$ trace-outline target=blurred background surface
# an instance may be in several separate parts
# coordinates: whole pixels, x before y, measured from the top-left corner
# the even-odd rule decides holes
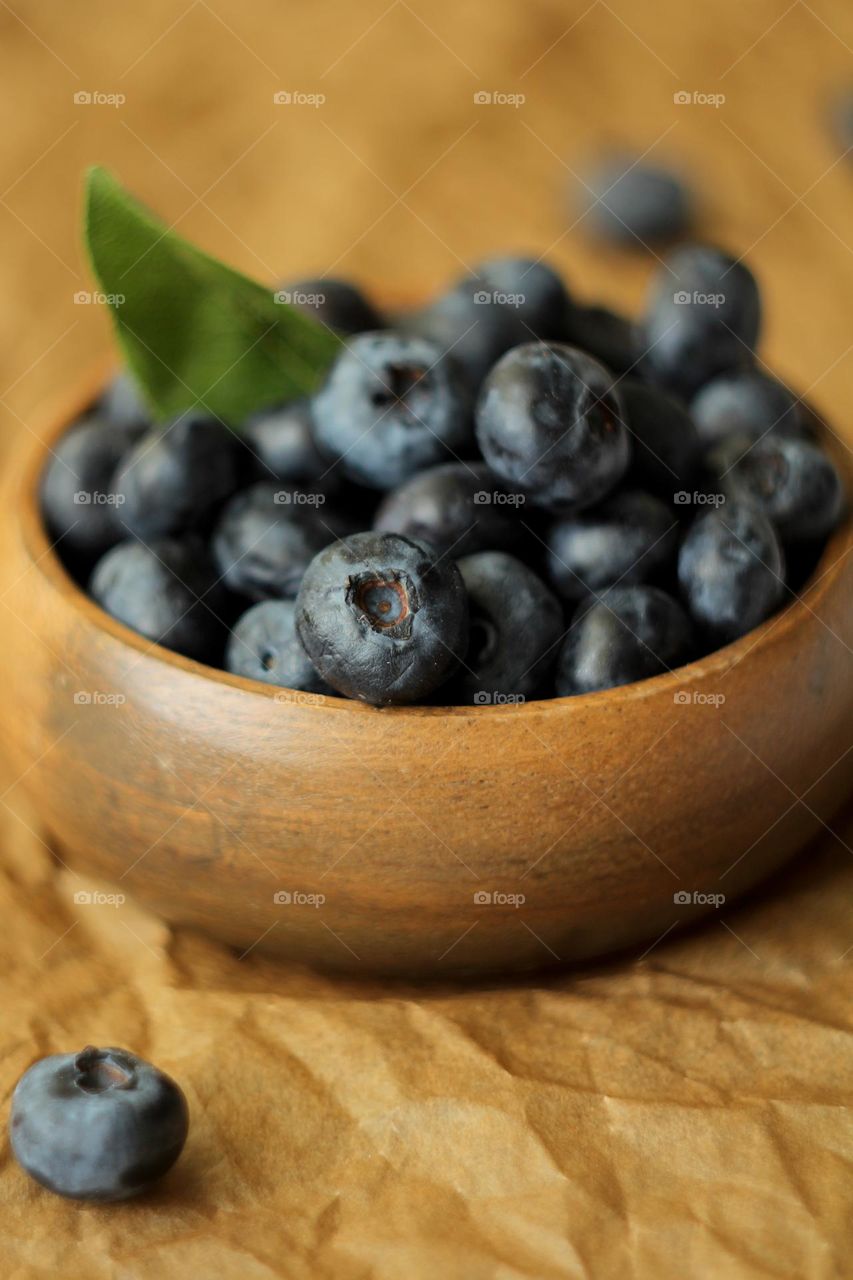
[[[543,254],[563,268],[574,292],[635,313],[655,260],[649,253],[607,250],[591,241],[572,196],[576,176],[602,148],[619,147],[680,169],[695,186],[702,214],[696,229],[744,257],[759,276],[766,303],[765,358],[845,427],[853,390],[853,166],[827,128],[828,105],[838,88],[853,81],[853,11],[845,0],[770,0],[685,7],[676,1],[438,0],[425,7],[409,0],[223,3],[219,0],[150,0],[130,8],[100,0],[3,0],[0,9],[4,134],[0,178],[0,404],[10,433],[22,427],[45,394],[65,387],[83,365],[108,349],[108,322],[98,308],[74,304],[74,292],[93,287],[78,236],[81,178],[87,164],[104,163],[182,233],[259,279],[322,273],[350,275],[388,296],[415,295],[435,289],[491,253],[518,250]]]

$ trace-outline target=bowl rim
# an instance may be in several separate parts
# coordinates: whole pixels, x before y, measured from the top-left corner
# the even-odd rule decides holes
[[[358,700],[306,692],[263,683],[216,668],[177,653],[145,637],[109,615],[72,578],[59,559],[42,518],[39,494],[41,477],[53,444],[94,406],[111,376],[117,372],[114,360],[102,360],[93,367],[72,393],[52,399],[40,418],[39,429],[30,428],[23,441],[26,455],[16,497],[24,548],[32,564],[69,605],[81,612],[89,623],[139,653],[184,673],[283,705],[308,705],[342,714],[392,713],[409,717],[475,717],[531,713],[554,715],[582,706],[589,709],[622,706],[717,676],[724,676],[754,651],[763,651],[782,641],[810,615],[816,617],[816,608],[829,594],[842,572],[843,562],[853,548],[853,502],[849,498],[845,517],[829,538],[804,588],[757,627],[703,657],[646,679],[594,692],[514,703],[454,706],[411,704],[377,707]],[[823,444],[846,480],[849,496],[853,487],[853,450],[818,416]]]

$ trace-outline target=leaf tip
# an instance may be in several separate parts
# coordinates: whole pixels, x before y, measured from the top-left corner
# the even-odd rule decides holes
[[[84,187],[87,204],[91,204],[92,199],[103,192],[118,185],[117,181],[105,167],[100,165],[92,165],[85,171]]]

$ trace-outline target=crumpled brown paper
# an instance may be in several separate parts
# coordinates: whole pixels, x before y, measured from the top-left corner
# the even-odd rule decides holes
[[[5,1113],[16,1079],[37,1056],[100,1042],[128,1046],[175,1075],[192,1108],[190,1137],[180,1162],[157,1190],[137,1202],[101,1208],[63,1202],[28,1180],[3,1145],[0,1273],[5,1277],[205,1277],[412,1280],[562,1280],[568,1278],[840,1277],[849,1268],[853,1077],[849,979],[853,960],[853,857],[830,835],[741,907],[732,906],[688,937],[667,937],[649,952],[538,980],[433,988],[328,979],[250,954],[244,961],[204,937],[170,929],[132,904],[74,902],[92,886],[53,862],[29,814],[3,800],[1,873],[3,1008],[0,1066]],[[853,811],[833,827],[853,845]]]

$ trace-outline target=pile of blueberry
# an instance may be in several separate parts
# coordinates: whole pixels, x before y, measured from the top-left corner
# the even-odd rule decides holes
[[[384,703],[471,704],[586,693],[655,675],[731,641],[769,617],[804,581],[844,508],[843,482],[818,440],[815,416],[786,387],[756,366],[761,306],[755,279],[744,265],[714,247],[677,249],[658,273],[641,322],[572,300],[558,275],[541,262],[510,258],[488,262],[422,309],[385,317],[350,284],[325,280],[291,285],[292,295],[322,299],[313,316],[347,337],[318,393],[229,426],[193,411],[168,426],[152,426],[129,380],[121,377],[58,444],[42,482],[44,518],[68,568],[107,612],[152,640],[193,658],[269,684]]]

